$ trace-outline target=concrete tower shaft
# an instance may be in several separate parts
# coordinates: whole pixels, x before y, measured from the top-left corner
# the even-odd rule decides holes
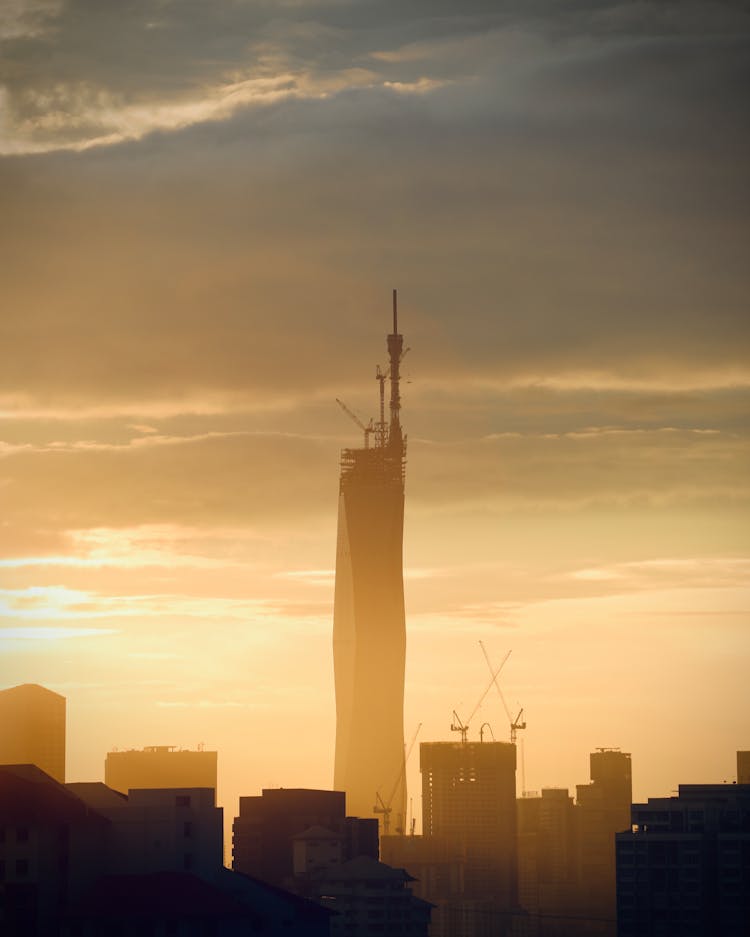
[[[337,719],[334,787],[347,793],[347,812],[362,817],[374,816],[376,803],[383,827],[387,821],[391,833],[404,829],[406,800],[403,723],[404,672],[406,642],[402,562],[404,498],[405,439],[400,426],[399,368],[404,340],[397,330],[396,298],[394,290],[394,332],[387,337],[390,366],[390,422],[387,430],[378,434],[374,448],[344,449],[341,458],[333,640]]]

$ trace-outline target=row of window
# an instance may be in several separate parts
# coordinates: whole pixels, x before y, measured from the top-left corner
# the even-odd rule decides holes
[[[28,842],[29,838],[29,827],[17,827],[15,830],[15,842]],[[0,827],[0,843],[3,843],[10,839],[12,831],[8,830],[4,827]]]
[[[29,863],[27,859],[23,858],[15,859],[15,878],[23,878],[29,875]],[[6,880],[6,863],[4,860],[0,860],[0,882]]]

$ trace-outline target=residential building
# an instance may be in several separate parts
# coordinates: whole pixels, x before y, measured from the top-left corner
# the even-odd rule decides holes
[[[363,854],[378,859],[378,824],[375,818],[360,819],[346,816],[346,798],[344,792],[288,788],[284,789],[263,789],[261,796],[240,797],[239,814],[233,821],[232,869],[284,888],[294,877],[294,839],[311,828],[321,828],[340,838],[342,859],[347,860]]]
[[[145,874],[169,871],[188,871],[210,878],[223,866],[223,809],[215,805],[215,791],[211,788],[131,789],[127,797],[99,783],[67,784],[68,790],[110,822],[108,869],[114,875]]]
[[[337,912],[331,919],[331,937],[415,937],[428,937],[431,907],[429,903],[413,895],[409,887],[412,877],[402,869],[395,869],[368,856],[360,856],[342,864],[333,865],[312,882],[313,892],[323,906]]]
[[[745,937],[750,931],[750,784],[707,785],[680,785],[676,797],[648,799],[646,804],[632,804],[632,829],[616,834],[617,937]]]

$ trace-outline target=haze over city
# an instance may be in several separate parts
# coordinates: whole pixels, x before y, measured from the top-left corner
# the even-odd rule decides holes
[[[2,275],[0,282],[0,684],[40,683],[68,698],[67,780],[101,780],[106,751],[164,744],[219,751],[219,799],[231,819],[238,797],[270,786],[331,788],[335,729],[332,644],[333,592],[340,449],[361,444],[361,433],[335,403],[338,396],[365,421],[377,415],[376,364],[385,365],[392,286],[400,289],[400,328],[410,349],[402,368],[403,425],[408,437],[404,547],[406,623],[405,737],[449,739],[452,710],[468,715],[490,680],[479,640],[497,664],[512,649],[501,682],[512,711],[524,706],[524,787],[573,786],[586,780],[588,752],[607,745],[632,753],[634,800],[668,794],[682,782],[733,779],[735,750],[747,746],[749,458],[747,12],[740,3],[297,2],[100,4],[41,1],[5,3],[0,19]],[[471,725],[471,739],[485,720],[506,741],[508,722],[493,692]],[[418,759],[408,765],[408,789],[419,817]]]

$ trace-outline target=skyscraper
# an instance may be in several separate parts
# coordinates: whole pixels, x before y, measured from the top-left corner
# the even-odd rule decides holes
[[[491,900],[496,909],[511,912],[517,904],[516,746],[511,742],[429,742],[420,744],[420,768],[422,776],[423,828],[425,836],[445,837],[460,847],[465,856],[464,897],[468,899]]]
[[[66,698],[38,684],[24,684],[0,691],[0,764],[33,764],[61,783],[65,783],[66,702]]]
[[[405,622],[402,561],[406,438],[400,424],[400,365],[403,354],[403,338],[398,332],[396,290],[393,294],[393,332],[387,336],[389,367],[384,373],[378,366],[376,376],[380,386],[380,412],[378,422],[364,427],[364,448],[344,449],[341,456],[333,640],[337,721],[334,787],[346,792],[349,812],[360,817],[371,816],[375,807],[392,833],[404,826],[406,797],[403,726],[405,647]],[[390,385],[389,420],[385,413],[385,381]]]

